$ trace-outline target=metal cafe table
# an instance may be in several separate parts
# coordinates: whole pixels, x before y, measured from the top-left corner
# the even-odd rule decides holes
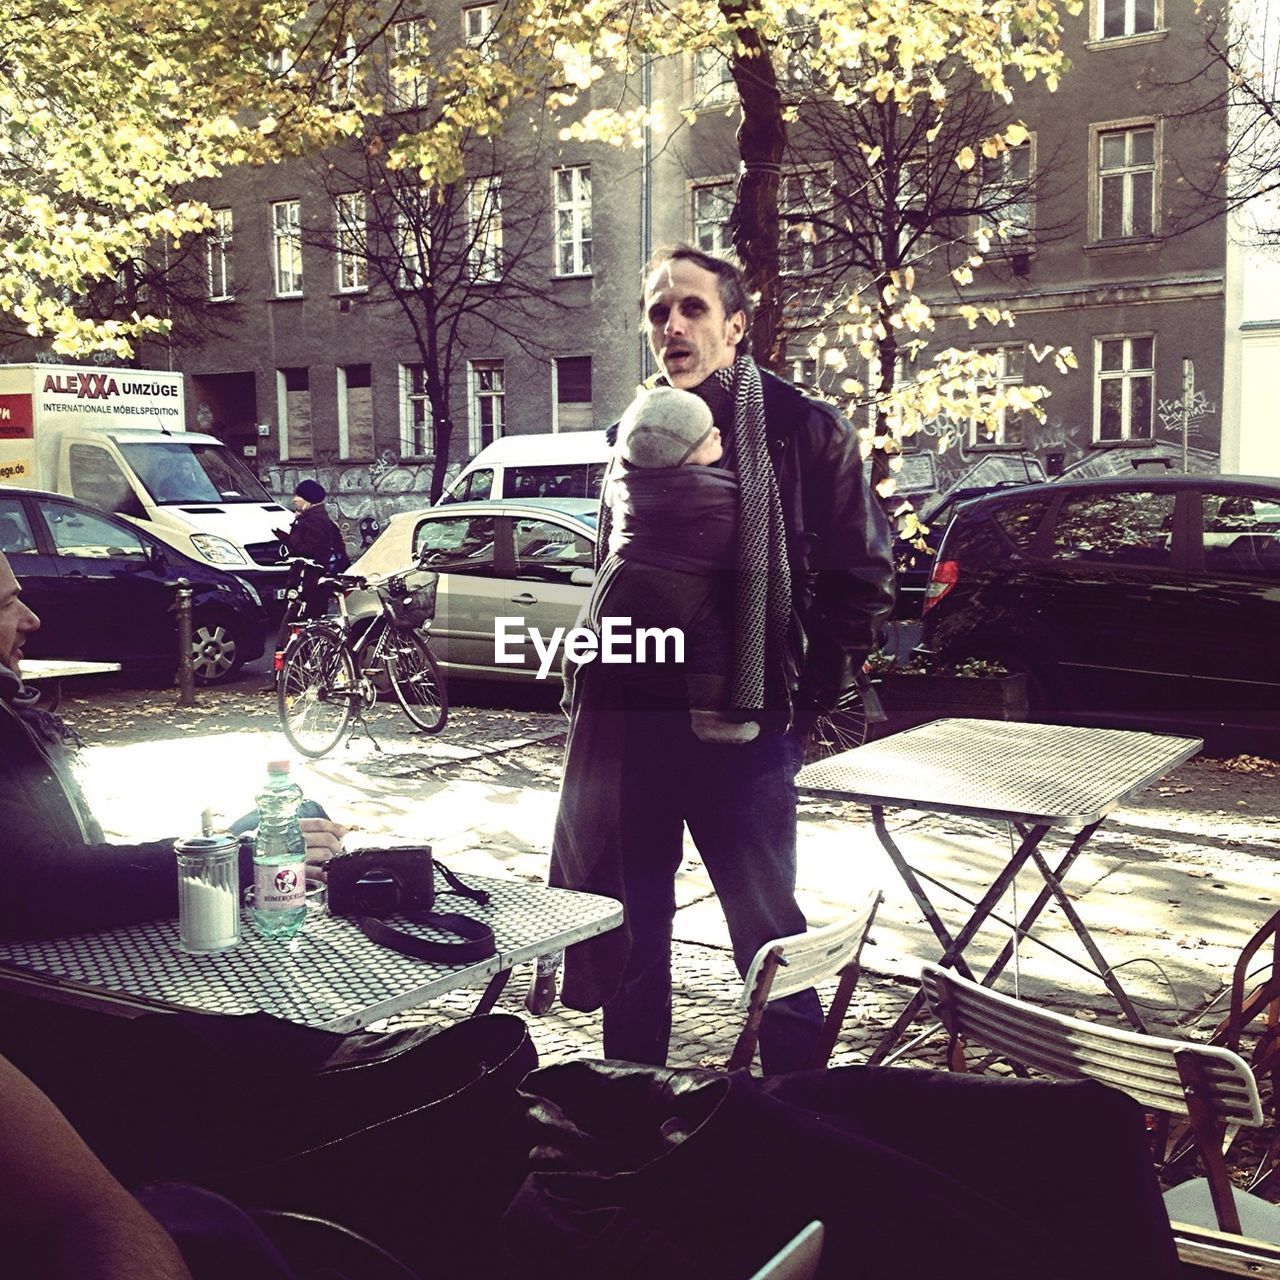
[[[163,1010],[231,1014],[265,1012],[296,1024],[345,1033],[458,989],[488,984],[474,1013],[489,1011],[516,965],[617,927],[622,921],[622,906],[610,898],[537,884],[468,876],[467,883],[491,894],[488,906],[467,903],[464,911],[492,926],[498,954],[483,961],[451,965],[410,958],[368,941],[352,920],[323,915],[308,919],[304,930],[289,942],[262,940],[245,918],[239,946],[211,955],[188,955],[179,949],[177,919],[47,940],[0,942],[0,987],[128,1016]],[[392,917],[392,922],[424,938],[449,939]]]
[[[1201,739],[1142,732],[970,719],[944,719],[914,728],[805,766],[796,780],[802,794],[870,805],[875,833],[942,947],[941,962],[974,979],[964,952],[1024,866],[1031,862],[1045,881],[982,981],[992,986],[1013,955],[1016,938],[1036,940],[1030,930],[1051,898],[1055,900],[1087,953],[1094,969],[1135,1029],[1146,1028],[1064,889],[1062,880],[1110,811],[1202,749]],[[957,814],[1012,824],[1022,839],[983,896],[976,902],[909,864],[884,820],[887,808]],[[973,912],[954,936],[943,923],[923,881],[967,903]],[[868,1058],[871,1064],[884,1060],[924,1002],[919,992]],[[1052,866],[1040,845],[1051,829],[1072,835],[1068,848]]]

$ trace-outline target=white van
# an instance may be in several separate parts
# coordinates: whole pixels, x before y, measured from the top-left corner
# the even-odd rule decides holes
[[[455,502],[502,498],[559,497],[598,498],[610,451],[602,429],[503,436],[480,451],[445,490],[437,505]]]

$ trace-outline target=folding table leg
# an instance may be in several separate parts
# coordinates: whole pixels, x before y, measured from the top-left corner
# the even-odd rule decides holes
[[[982,985],[991,987],[1012,958],[1017,939],[1028,935],[1032,926],[1054,893],[1049,885],[1049,877],[1045,875],[1045,884],[1037,893],[1029,908],[1013,929],[1014,936],[1007,942],[982,980]],[[1060,882],[1100,823],[1093,823],[1075,835],[1067,852],[1060,861],[1054,871],[1054,878]],[[1025,839],[1027,830],[1018,824],[1018,831]],[[1038,860],[1043,855],[1037,854]]]
[[[976,981],[963,956],[964,950],[1000,900],[1013,880],[1047,833],[1048,827],[1039,825],[1029,831],[987,892],[975,906],[969,919],[953,939],[930,901],[914,871],[894,842],[886,826],[882,807],[872,806],[873,825],[881,842],[944,949],[938,964],[954,968],[964,976]],[[923,992],[917,992],[891,1028],[880,1040],[868,1059],[869,1066],[880,1062],[893,1047],[924,1002]]]
[[[1144,1023],[1098,947],[1094,942],[1087,928],[1041,855],[1037,852],[1035,856],[1038,865],[1061,909],[1096,967],[1098,975],[1111,993],[1132,1025],[1139,1031],[1147,1031]]]

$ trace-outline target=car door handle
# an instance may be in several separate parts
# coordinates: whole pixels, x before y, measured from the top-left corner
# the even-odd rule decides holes
[[[537,597],[528,592],[524,592],[512,598],[511,602],[520,605],[533,605],[538,603]]]

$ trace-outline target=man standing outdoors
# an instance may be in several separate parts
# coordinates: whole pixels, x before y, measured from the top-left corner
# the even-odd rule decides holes
[[[806,930],[795,896],[798,771],[804,735],[819,715],[832,709],[873,645],[877,624],[892,604],[893,570],[888,523],[870,490],[856,434],[840,413],[758,367],[744,347],[752,308],[740,269],[728,260],[681,244],[659,250],[644,269],[642,326],[662,371],[659,380],[704,398],[726,445],[724,461],[740,482],[736,569],[730,580],[734,640],[727,673],[730,716],[761,727],[751,742],[701,742],[690,728],[689,707],[674,685],[652,670],[592,663],[576,672],[564,777],[552,853],[551,882],[620,896],[626,909],[623,929],[568,951],[562,1000],[572,1008],[603,1008],[604,1056],[661,1066],[666,1061],[671,1027],[671,933],[675,910],[675,885],[686,823],[722,904],[740,973],[763,943]],[[822,1017],[813,989],[768,1006],[760,1039],[762,1067],[773,1073],[808,1066]],[[610,549],[609,494],[605,485],[598,559]]]

